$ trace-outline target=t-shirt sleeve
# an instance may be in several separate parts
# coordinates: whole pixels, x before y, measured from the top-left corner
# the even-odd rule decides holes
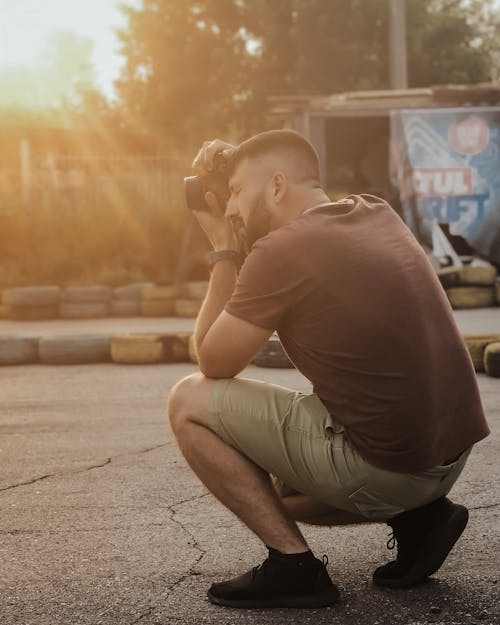
[[[240,271],[234,292],[225,307],[226,312],[257,326],[271,330],[277,330],[285,321],[288,313],[301,296],[304,288],[305,278],[298,269],[294,255],[285,246],[275,245],[266,237],[255,244],[246,259]]]

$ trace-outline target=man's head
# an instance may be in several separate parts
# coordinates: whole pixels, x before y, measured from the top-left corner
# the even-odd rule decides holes
[[[273,130],[258,134],[240,144],[231,155],[228,162],[230,199],[227,208],[227,216],[240,217],[245,225],[249,245],[262,236],[294,219],[314,202],[313,197],[318,199],[318,193],[324,194],[321,189],[319,179],[319,158],[313,146],[302,136],[292,130]]]

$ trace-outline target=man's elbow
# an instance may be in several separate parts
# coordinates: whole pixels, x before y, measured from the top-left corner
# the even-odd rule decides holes
[[[224,360],[220,358],[211,358],[206,355],[198,353],[198,363],[200,371],[205,377],[215,379],[233,378],[241,372],[244,368],[244,366],[239,366],[234,363],[230,363],[228,359]]]

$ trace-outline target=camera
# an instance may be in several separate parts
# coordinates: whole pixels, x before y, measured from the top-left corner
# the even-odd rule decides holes
[[[185,193],[186,201],[188,208],[193,211],[199,211],[212,212],[205,199],[205,194],[209,191],[215,195],[220,207],[224,210],[229,197],[227,163],[221,151],[216,154],[214,158],[214,170],[205,176],[189,176],[184,178]]]

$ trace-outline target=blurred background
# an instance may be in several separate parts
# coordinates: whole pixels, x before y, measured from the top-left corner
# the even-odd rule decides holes
[[[0,288],[28,285],[106,284],[114,286],[136,281],[173,282],[185,250],[202,246],[193,232],[188,236],[189,215],[184,202],[182,181],[201,142],[217,137],[236,142],[264,129],[290,126],[310,135],[315,131],[309,124],[315,111],[351,110],[364,98],[380,101],[390,90],[409,99],[435,97],[438,91],[425,91],[433,85],[497,83],[500,71],[500,9],[497,0],[249,0],[0,0]],[[324,182],[332,196],[367,191],[390,195],[388,117],[376,121],[338,114],[336,121],[314,127],[323,134],[316,142],[329,167],[324,173]],[[186,270],[195,279],[204,272],[196,263]],[[365,159],[369,146],[372,151],[371,163]],[[337,156],[326,158],[333,149]]]

